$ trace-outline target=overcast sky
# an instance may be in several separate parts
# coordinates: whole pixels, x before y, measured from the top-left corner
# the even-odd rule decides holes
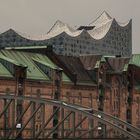
[[[132,18],[133,25],[132,30],[133,28],[133,53],[140,53],[140,27],[139,29],[140,23],[140,0],[0,0],[0,32],[2,32],[10,28],[12,28],[16,30],[30,35],[34,35],[35,36],[44,34],[48,32],[48,31],[55,22],[58,19],[63,21],[73,26],[78,25],[86,25],[97,18],[104,10],[108,12],[111,16],[116,18],[117,21],[122,22],[126,22],[130,19]]]

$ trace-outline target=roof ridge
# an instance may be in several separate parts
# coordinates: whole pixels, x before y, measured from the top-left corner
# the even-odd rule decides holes
[[[91,25],[100,19],[101,17],[106,16],[106,18],[110,19],[114,19],[105,11],[103,11],[97,18],[90,23],[88,24]]]

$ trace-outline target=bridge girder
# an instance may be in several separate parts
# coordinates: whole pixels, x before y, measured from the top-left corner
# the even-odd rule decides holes
[[[0,134],[1,139],[15,139],[19,137],[26,137],[26,132],[30,132],[29,133],[30,138],[85,138],[108,137],[114,137],[114,132],[117,132],[117,136],[126,138],[140,140],[140,129],[137,128],[119,119],[100,111],[94,109],[88,108],[81,106],[67,103],[62,101],[43,98],[20,96],[4,95],[0,95],[0,104],[2,104],[2,107],[0,111],[0,121],[4,121],[4,125],[0,127]],[[14,107],[16,111],[16,103],[22,103],[23,108],[17,117],[17,112],[15,111],[9,113],[9,116],[7,114],[8,110],[13,110]],[[37,118],[39,114],[38,115],[39,111],[41,119],[40,122]],[[40,128],[36,128],[35,124],[42,124],[38,127]],[[9,122],[8,127],[6,120],[9,117]],[[82,117],[79,121],[78,117]],[[69,121],[69,125],[65,124]]]

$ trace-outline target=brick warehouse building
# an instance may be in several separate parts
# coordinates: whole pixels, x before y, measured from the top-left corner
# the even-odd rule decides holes
[[[139,79],[140,65],[139,61],[140,59],[140,54],[133,55],[131,58],[110,56],[94,55],[90,55],[77,57],[67,56],[62,56],[54,54],[49,48],[44,46],[40,47],[34,46],[36,47],[18,47],[13,49],[9,48],[0,50],[0,94],[12,94],[16,95],[21,93],[18,89],[22,90],[24,95],[29,96],[35,97],[54,98],[54,87],[55,71],[58,67],[63,70],[62,75],[61,92],[60,99],[71,103],[78,104],[103,111],[107,113],[120,118],[134,125],[135,126],[140,127],[140,83]],[[39,118],[35,125],[36,125],[37,130],[41,124],[40,118]],[[7,123],[9,120],[10,114],[11,113],[7,114]],[[0,126],[3,126],[3,121],[0,119]],[[70,126],[70,120],[68,120],[66,125]],[[30,133],[24,134],[28,137],[30,137]],[[76,118],[80,120],[80,117]],[[19,87],[23,87],[22,89]]]

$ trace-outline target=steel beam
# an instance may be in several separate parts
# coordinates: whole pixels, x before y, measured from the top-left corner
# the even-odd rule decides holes
[[[46,137],[47,138],[54,132],[55,132],[56,129],[69,117],[72,113],[72,110],[71,112],[67,114],[65,118],[61,119],[63,120],[59,122],[52,130]]]
[[[99,127],[97,126],[93,128],[89,130],[88,130],[79,136],[77,137],[80,138],[81,138],[88,133],[92,132],[90,131],[94,131]]]
[[[73,130],[69,131],[71,132],[67,134],[65,138],[68,138],[74,130],[75,130],[85,121],[87,117],[85,116],[75,127],[75,123],[74,122],[74,126]]]
[[[46,99],[42,98],[44,99],[39,99],[32,97],[28,97],[20,96],[22,97],[17,96],[17,97],[10,95],[6,96],[8,95],[3,95],[1,96],[0,97],[2,99],[11,99],[9,100],[13,99],[21,101],[23,100],[26,101],[32,101],[40,104],[40,103],[48,105],[47,104],[54,106],[57,106],[59,108],[63,108],[67,110],[72,111],[76,113],[81,113],[89,119],[95,119],[95,120],[100,122],[111,127],[115,130],[121,132],[119,133],[123,134],[131,139],[135,139],[138,140],[140,139],[138,135],[136,134],[140,134],[140,129],[139,129],[127,124],[126,121],[125,123],[121,123],[121,120],[119,123],[119,119],[114,118],[110,117],[109,116],[108,114],[107,116],[109,117],[104,117],[106,116],[106,113],[103,117],[99,118],[98,115],[99,113],[101,116],[101,112],[99,112],[99,111],[95,113],[93,110],[93,113],[89,113],[89,112],[83,110],[81,106],[77,107],[77,105],[72,105],[67,103],[67,104],[61,101],[50,100]],[[128,132],[126,129],[128,125],[132,130],[131,132]],[[135,134],[133,131],[133,129],[134,127],[137,132]],[[120,127],[119,124],[123,125],[124,127],[125,128]],[[123,124],[125,124],[126,122],[126,125]],[[115,125],[114,123],[115,121]],[[23,129],[25,129],[24,127]]]
[[[53,113],[47,121],[43,126],[35,137],[36,138],[38,138],[42,132],[43,132],[45,128],[49,123],[52,119],[55,114],[60,108],[58,106],[56,110],[55,111],[54,113],[53,111]]]
[[[75,128],[76,118],[75,112],[73,112],[72,115],[72,123],[73,127],[72,130],[73,134],[73,138],[75,138],[75,134],[76,130]]]
[[[34,140],[35,136],[35,116],[33,116],[31,121],[32,133],[32,137]],[[33,102],[32,101],[31,112],[35,112],[33,111],[36,110],[36,104],[37,103]]]
[[[93,125],[94,121],[93,119],[89,119],[89,138],[93,138],[94,137],[94,133],[93,131],[94,123]],[[91,130],[91,131],[90,132],[90,130]]]
[[[42,125],[41,130],[43,127],[44,129],[45,121],[45,104],[43,104],[42,107],[42,112],[41,110],[42,118]],[[45,138],[45,130],[43,129],[42,134],[42,138]]]
[[[15,100],[13,100],[12,111],[12,129],[14,132],[14,126],[15,128],[14,124],[15,126]],[[14,133],[13,134],[12,138],[13,136],[14,138]],[[8,135],[7,134],[7,136],[8,136]]]
[[[16,139],[18,136],[24,129],[34,116],[40,108],[42,105],[41,103],[35,110],[27,121],[18,132],[16,135]]]
[[[12,116],[13,121],[12,122],[13,130],[17,129],[16,128],[16,126],[21,119],[22,119],[24,115],[27,111],[31,105],[32,103],[33,102],[29,102],[29,103],[25,109],[20,116],[19,115],[16,121],[16,124],[15,121],[15,117],[14,119],[15,115],[15,107],[13,107],[13,116],[12,114],[13,118]],[[12,129],[7,136],[7,139],[9,139],[9,138],[12,133]],[[14,130],[13,133],[14,135]],[[15,103],[14,104],[15,106]]]
[[[5,110],[4,115],[4,139],[6,139],[7,131],[7,110]],[[7,104],[7,100],[5,98],[4,100],[4,106],[8,105]],[[8,109],[8,108],[7,107],[7,109]]]
[[[64,138],[64,122],[62,122],[61,129],[62,129],[61,132],[61,138]],[[64,116],[64,108],[62,108],[61,111],[61,120],[63,120]]]
[[[9,107],[10,103],[11,105],[12,100],[10,100],[7,104],[6,99],[4,99],[4,109],[3,110],[0,114],[0,119],[2,116],[6,111]]]

